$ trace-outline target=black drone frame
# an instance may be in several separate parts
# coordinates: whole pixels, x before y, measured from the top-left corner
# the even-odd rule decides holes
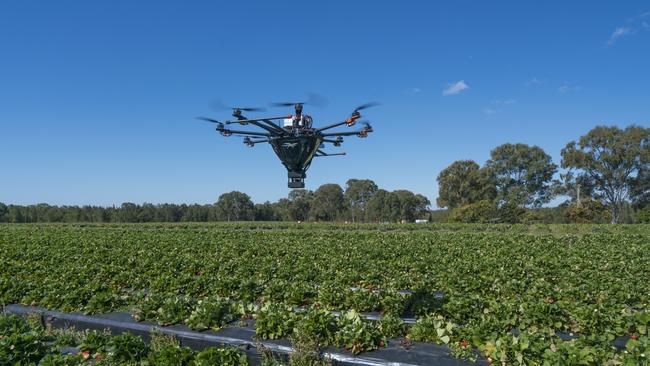
[[[311,127],[311,117],[302,114],[303,103],[280,103],[276,106],[287,106],[294,105],[296,115],[255,118],[246,118],[242,112],[247,111],[260,111],[256,108],[233,108],[232,115],[236,120],[219,121],[211,118],[199,117],[199,119],[218,124],[216,129],[222,136],[239,136],[244,138],[243,143],[250,147],[263,143],[269,143],[288,170],[289,188],[303,188],[307,170],[313,157],[336,156],[346,155],[346,153],[327,153],[320,148],[327,143],[339,147],[343,142],[343,137],[348,136],[367,137],[373,130],[369,122],[364,122],[362,128],[355,131],[341,132],[325,132],[334,128],[345,125],[353,127],[361,117],[360,110],[376,105],[376,103],[368,103],[356,108],[347,119],[318,128]],[[262,131],[252,131],[227,128],[230,124],[251,125],[258,127]],[[292,123],[288,126],[281,126],[273,121],[290,119]]]

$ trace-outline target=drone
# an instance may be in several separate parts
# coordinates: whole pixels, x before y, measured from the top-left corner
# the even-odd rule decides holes
[[[373,130],[369,122],[362,120],[363,127],[355,131],[339,132],[329,132],[329,130],[344,125],[352,128],[362,116],[360,111],[378,105],[378,103],[366,103],[354,109],[350,116],[341,121],[318,128],[314,127],[312,117],[303,113],[303,107],[307,102],[285,102],[270,104],[276,107],[294,107],[295,114],[258,118],[246,118],[242,112],[259,112],[265,110],[261,108],[230,107],[234,120],[221,121],[204,117],[197,117],[202,120],[217,124],[216,131],[225,136],[242,136],[244,144],[251,148],[260,143],[269,143],[278,157],[286,168],[288,173],[288,188],[305,188],[304,179],[314,157],[339,156],[347,154],[345,152],[335,153],[328,153],[322,150],[328,143],[338,148],[343,142],[343,137],[348,136],[367,137]],[[252,125],[262,129],[257,131],[236,130],[225,127],[232,124],[247,125]]]

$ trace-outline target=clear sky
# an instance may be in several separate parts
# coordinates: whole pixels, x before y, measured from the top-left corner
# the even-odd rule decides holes
[[[384,103],[366,113],[376,132],[366,139],[348,138],[341,148],[348,156],[314,159],[305,186],[312,190],[325,183],[345,184],[348,178],[370,178],[384,189],[408,189],[436,200],[438,172],[456,159],[473,159],[483,165],[493,147],[506,142],[540,145],[559,165],[561,148],[598,124],[650,126],[650,2],[646,1],[241,1],[49,1],[7,0],[0,3],[0,202],[23,204],[37,203],[118,205],[122,202],[210,203],[226,191],[239,190],[248,193],[256,203],[287,196],[286,171],[267,144],[248,149],[237,137],[221,138],[211,124],[195,120],[198,115],[226,119],[229,113],[212,111],[208,105],[217,98],[234,105],[262,106],[269,102],[304,98],[305,92],[317,92],[330,100],[326,108],[304,110],[320,125],[347,117],[354,106],[371,100]]]

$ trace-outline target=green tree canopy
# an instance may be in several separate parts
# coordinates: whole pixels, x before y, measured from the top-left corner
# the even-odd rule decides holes
[[[298,221],[303,221],[308,220],[314,196],[314,193],[311,191],[303,189],[295,189],[290,192],[288,196],[289,201],[287,207],[287,212],[291,220]]]
[[[220,195],[216,204],[217,209],[222,218],[228,221],[240,221],[253,220],[255,214],[254,205],[250,198],[247,194],[237,191],[233,191],[231,192]]]
[[[350,215],[352,222],[361,221],[365,221],[367,205],[370,200],[377,191],[378,187],[374,181],[366,179],[358,180],[360,179],[349,179],[346,184],[346,189],[344,195],[347,205],[350,211]]]
[[[641,209],[650,207],[650,170],[647,166],[647,163],[638,171],[636,179],[635,177],[631,183],[631,190],[630,194],[633,206],[637,209]]]
[[[577,171],[579,175],[583,176],[593,184],[595,198],[603,201],[610,208],[612,224],[619,222],[622,208],[634,187],[639,188],[640,183],[635,183],[639,173],[644,174],[650,167],[650,129],[632,125],[624,129],[614,126],[597,126],[577,141],[570,141],[562,151],[562,167]]]
[[[337,184],[323,184],[314,193],[310,212],[310,216],[315,220],[334,221],[342,212],[344,205],[343,189]]]
[[[491,151],[491,159],[487,161],[486,165],[496,184],[498,204],[516,205],[522,207],[529,206],[538,207],[552,199],[554,191],[552,180],[553,176],[557,170],[557,165],[552,162],[552,158],[539,147],[520,144],[502,144]]]
[[[0,222],[7,222],[8,220],[7,216],[8,212],[8,208],[5,204],[0,202]]]
[[[496,194],[495,184],[491,181],[489,172],[485,169],[481,169],[477,163],[471,160],[456,161],[440,172],[437,178],[439,186],[439,195],[436,202],[439,207],[446,207],[452,209],[464,205],[475,203],[482,200],[493,200]]]
[[[367,219],[372,222],[384,222],[390,220],[385,213],[384,210],[387,198],[391,193],[383,189],[378,189],[373,196],[367,203],[366,211]]]

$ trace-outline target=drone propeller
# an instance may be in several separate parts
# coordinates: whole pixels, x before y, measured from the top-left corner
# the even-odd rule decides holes
[[[222,122],[217,121],[219,120],[210,119],[212,118],[201,117],[197,117],[197,119],[209,122],[218,124],[222,124]]]
[[[288,107],[298,105],[303,105],[307,103],[303,102],[277,102],[275,103],[270,103],[271,106],[278,107]]]
[[[324,107],[327,103],[327,99],[319,94],[308,92],[306,101],[292,102],[284,102],[270,103],[271,106],[278,107],[289,107],[297,105],[309,105],[319,107]]]
[[[353,111],[356,112],[372,107],[380,105],[380,103],[376,102],[368,102],[370,103],[366,103],[359,106]]]
[[[245,112],[259,112],[264,111],[267,109],[260,107],[232,107],[225,104],[221,101],[220,100],[216,101],[211,104],[212,109],[221,110],[230,110],[237,111],[237,110]]]

